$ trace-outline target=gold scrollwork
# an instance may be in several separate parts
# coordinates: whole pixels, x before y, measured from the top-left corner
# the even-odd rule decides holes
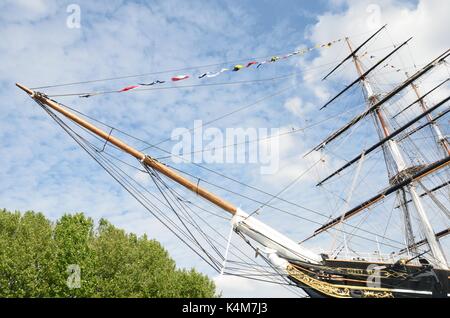
[[[360,287],[356,286],[336,285],[321,281],[314,278],[306,274],[300,270],[290,265],[289,264],[287,269],[290,276],[291,276],[305,285],[314,289],[324,294],[332,297],[341,298],[348,298],[353,297],[354,294],[358,294],[365,298],[392,298],[393,294],[388,290],[380,288]]]

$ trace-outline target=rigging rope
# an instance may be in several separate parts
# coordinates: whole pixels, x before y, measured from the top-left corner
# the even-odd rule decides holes
[[[296,72],[285,75],[274,77],[262,79],[247,80],[231,82],[209,83],[189,85],[162,87],[146,88],[136,89],[140,86],[134,86],[126,87],[130,89],[122,90],[115,90],[95,92],[84,92],[61,94],[51,94],[48,96],[52,98],[57,97],[64,97],[77,96],[86,98],[93,96],[110,94],[117,93],[127,92],[133,90],[132,92],[138,92],[158,90],[183,89],[201,87],[218,86],[237,85],[257,83],[263,82],[274,81],[294,77],[302,72]]]
[[[60,124],[63,129],[89,154],[117,181],[140,203],[161,222],[167,227],[183,242],[187,245],[207,263],[214,269],[217,271],[217,267],[212,263],[209,262],[201,255],[189,244],[184,240],[169,226],[156,215],[154,213],[145,203],[145,199],[139,191],[135,187],[130,184],[127,187],[125,180],[120,180],[121,177],[115,173],[114,168],[108,167],[108,163],[101,160],[102,153],[97,147],[93,146],[82,137],[65,124],[62,120],[43,105],[41,105],[58,124]],[[153,205],[153,210],[159,210],[159,214],[164,214],[157,207]],[[210,259],[211,255],[202,249]],[[89,148],[94,149],[90,152]],[[271,282],[278,283],[272,280]],[[252,267],[254,265],[248,264]],[[234,254],[232,251],[229,252]],[[241,259],[243,258],[237,257]]]
[[[43,105],[40,105],[47,111],[53,114],[49,114],[58,124],[62,124],[62,128],[73,138],[79,143],[81,147],[85,150],[117,181],[139,202],[158,219],[158,217],[148,207],[143,200],[139,198],[139,193],[137,193],[131,189],[113,173],[113,171],[106,166],[105,162],[101,162],[99,158],[95,158],[95,155],[99,156],[103,156],[104,150],[88,144],[94,150],[94,154],[84,145],[80,141],[88,142],[84,138],[77,134],[74,135],[70,132],[73,132],[67,125],[47,108]],[[289,282],[285,276],[279,273],[265,273],[259,274],[267,279],[257,279],[258,275],[253,273],[242,273],[244,274],[228,272],[232,268],[228,268],[228,271],[223,273],[227,275],[233,275],[243,277],[247,279],[253,279],[273,283],[287,288],[293,286],[298,287],[290,282]],[[187,245],[208,264],[217,271],[217,259],[208,252],[203,249],[201,249],[211,261],[211,263],[189,244],[173,231],[173,229],[169,227],[169,229],[183,242]],[[282,278],[286,282],[277,281]],[[261,255],[266,262],[268,261],[263,255]],[[76,139],[77,135],[82,141]],[[180,198],[177,194],[175,198]],[[271,267],[274,271],[275,270],[272,265]],[[298,292],[298,290],[295,291],[291,290],[293,292]],[[164,221],[159,220],[164,224]]]
[[[269,63],[273,63],[290,58],[290,57],[298,55],[303,55],[313,50],[323,48],[329,48],[334,44],[342,41],[343,37],[323,44],[317,44],[313,46],[296,50],[280,56],[276,55],[271,55],[269,58],[265,57],[256,62],[254,59],[247,59],[248,62],[243,64],[237,64],[228,68],[223,68],[219,71],[210,72],[210,71],[197,75],[187,74],[172,76],[170,77],[170,81],[174,82],[195,77],[199,79],[215,77],[225,72],[235,72],[250,68],[254,65],[258,65],[254,68],[258,68],[263,65]],[[167,73],[173,71],[162,71],[158,72],[148,73],[103,79],[81,82],[77,82],[61,84],[36,87],[31,89],[37,89],[58,87],[105,81],[152,75]],[[130,85],[118,90],[113,91],[116,92],[123,92],[135,89],[141,86],[152,86],[158,84],[163,84],[169,81],[168,79],[157,79],[150,83],[139,83],[136,85]],[[88,93],[86,94],[79,94],[80,97],[88,97],[99,94],[95,93]],[[227,62],[211,64],[208,66],[215,66],[227,64]],[[200,68],[201,67],[188,68],[175,70],[178,71]],[[100,92],[100,94],[104,94],[106,92]],[[244,59],[240,59],[241,62]]]
[[[226,178],[248,187],[257,191],[275,198],[275,196],[265,191],[226,176],[208,168],[195,164],[195,165],[222,176]],[[314,223],[318,225],[322,225],[322,223],[303,217],[299,215],[276,207],[272,205],[265,205],[276,210],[298,218],[304,220]],[[266,203],[244,195],[240,193],[230,190],[216,184],[203,180],[205,182],[214,186],[222,189],[233,194],[243,197],[260,204]],[[308,211],[326,218],[329,219],[329,216],[311,209],[278,197],[278,200],[282,201],[301,208]],[[117,131],[134,138],[140,140],[134,137],[129,134],[122,131],[117,128],[113,128]],[[192,175],[181,170],[171,167],[171,168],[186,174],[192,176]],[[392,242],[401,244],[403,244],[392,239],[384,238]],[[107,126],[110,127],[110,126],[103,123],[90,117],[88,117]],[[395,245],[391,245],[386,243],[386,245],[397,248]],[[363,236],[359,236],[360,238],[367,239],[367,238]],[[374,233],[368,232],[370,234],[374,235]],[[350,228],[353,226],[349,224]],[[69,106],[63,105],[65,107]],[[82,126],[81,128],[85,130]],[[366,231],[361,229],[359,230]],[[148,142],[142,141],[146,143]]]

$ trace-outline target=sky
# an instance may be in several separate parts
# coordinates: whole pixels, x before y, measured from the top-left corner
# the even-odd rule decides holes
[[[198,74],[228,65],[227,61],[243,61],[280,54],[348,37],[355,47],[386,22],[389,27],[366,49],[371,52],[362,60],[365,65],[372,63],[368,56],[372,54],[381,57],[412,35],[412,41],[390,63],[403,72],[378,72],[381,81],[374,83],[377,90],[386,91],[404,78],[404,71],[413,72],[448,48],[448,24],[446,15],[450,8],[450,3],[437,0],[402,1],[398,0],[367,1],[343,0],[321,1],[231,1],[223,2],[201,1],[83,1],[8,0],[0,2],[0,105],[0,207],[12,210],[36,210],[54,220],[65,213],[83,212],[96,220],[103,217],[128,231],[147,235],[162,242],[180,267],[195,267],[215,280],[224,297],[266,297],[297,296],[284,288],[232,277],[219,277],[150,215],[104,172],[21,91],[14,86],[17,81],[31,87],[166,71],[194,67],[189,72]],[[211,124],[222,131],[229,127],[254,128],[275,128],[288,132],[328,118],[334,119],[279,139],[279,169],[272,175],[261,175],[259,164],[204,164],[209,168],[275,194],[321,158],[325,161],[283,193],[283,198],[330,215],[346,207],[336,197],[342,194],[332,186],[318,194],[312,185],[345,161],[332,153],[338,150],[343,157],[377,140],[370,124],[362,124],[350,141],[342,140],[322,157],[317,152],[303,159],[303,154],[364,107],[360,90],[354,89],[338,105],[330,106],[326,112],[318,112],[318,107],[357,76],[351,64],[347,64],[328,81],[322,82],[320,77],[349,53],[343,41],[331,47],[254,70],[211,79],[212,83],[266,79],[291,74],[295,75],[283,79],[239,85],[228,85],[104,95],[83,99],[78,97],[54,97],[59,101],[152,143],[167,139],[176,128],[192,128],[195,120],[208,121],[262,99],[257,104]],[[176,74],[162,74],[43,89],[48,95],[114,90],[143,81],[151,81]],[[267,207],[258,217],[297,241],[307,237],[318,225],[276,214]],[[361,174],[375,172],[377,182],[360,183],[349,204],[357,203],[388,184],[382,167],[374,165],[381,159],[379,154],[367,159]],[[191,165],[181,164],[181,169],[264,202],[267,197]],[[435,85],[437,80],[448,77],[448,67],[419,83],[424,91]],[[259,205],[216,189],[221,194],[249,212]],[[73,5],[80,10],[79,28],[70,26]],[[371,218],[367,228],[374,230],[385,224],[386,218]],[[322,223],[325,219],[300,208],[296,213]],[[330,247],[329,241],[318,239],[311,243],[311,248]],[[396,224],[389,230],[394,238],[402,225]],[[160,145],[169,151],[175,142],[169,141]],[[448,87],[436,93],[436,100],[448,91]],[[220,229],[227,233],[227,223],[221,222]],[[156,150],[151,154],[156,157],[164,155]],[[433,217],[433,223],[443,222],[439,217]],[[287,207],[281,202],[276,202],[277,207]]]

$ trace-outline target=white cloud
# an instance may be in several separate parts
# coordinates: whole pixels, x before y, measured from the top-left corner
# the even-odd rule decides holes
[[[4,0],[0,6],[0,17],[6,21],[17,21],[17,17],[19,14],[21,18],[29,20],[30,19],[39,19],[49,15],[53,13],[55,8],[54,1],[36,0],[32,1],[22,0]],[[20,14],[15,10],[20,10]]]
[[[404,1],[383,0],[376,3],[368,0],[360,1],[347,0],[343,1],[347,7],[346,11],[328,12],[319,16],[317,23],[309,28],[307,35],[310,40],[315,43],[320,43],[345,36],[349,36],[354,48],[384,23],[388,25],[387,30],[381,33],[368,47],[373,50],[390,46],[378,53],[372,53],[379,59],[393,49],[392,44],[398,44],[412,36],[413,38],[409,45],[400,51],[401,59],[393,58],[391,63],[399,67],[410,66],[414,64],[422,65],[443,52],[447,47],[447,36],[445,31],[447,27],[447,20],[446,13],[450,8],[450,3],[436,0],[418,1],[417,6],[413,6]],[[314,59],[313,64],[317,65],[338,59],[349,53],[345,42],[341,42],[334,50],[321,50],[318,58]],[[349,67],[345,68],[345,72],[336,72],[334,79],[343,79],[347,81],[355,78],[356,74],[353,66],[349,63]],[[388,74],[392,82],[392,77],[397,74]],[[370,63],[366,55],[364,62]],[[404,73],[399,75],[404,78]],[[317,84],[318,80],[311,84]]]
[[[283,106],[289,111],[295,115],[300,117],[302,114],[301,104],[301,100],[299,97],[296,97],[288,99]]]
[[[290,112],[297,117],[304,120],[308,120],[310,117],[310,115],[314,113],[317,109],[316,105],[312,103],[308,102],[304,102],[299,96],[295,96],[287,99],[284,104],[284,107]]]

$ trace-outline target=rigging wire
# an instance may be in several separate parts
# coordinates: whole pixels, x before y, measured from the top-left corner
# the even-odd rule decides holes
[[[211,267],[215,268],[213,264],[210,263],[202,257],[205,261],[206,262],[209,264],[210,264]],[[48,110],[44,105],[40,105],[46,109],[47,112]],[[137,199],[139,199],[136,196],[134,197]],[[80,144],[83,148],[84,148],[82,144]],[[100,154],[102,150],[103,152],[103,148],[100,152]],[[70,135],[73,137],[75,136]],[[99,152],[98,150],[95,151]],[[200,257],[202,256],[200,255],[199,255]],[[101,164],[99,161],[98,162]],[[105,168],[103,165],[102,166]],[[208,253],[207,255],[209,256]],[[248,279],[248,274],[247,277]],[[65,128],[64,126],[63,128]],[[117,178],[116,180],[118,180]],[[142,205],[142,202],[141,203]]]
[[[139,198],[137,193],[133,192],[133,187],[127,187],[121,178],[113,172],[115,171],[108,168],[104,161],[102,162],[99,156],[97,151],[93,147],[90,151],[88,144],[85,143],[84,139],[75,132],[63,121],[55,114],[50,110],[45,105],[38,101],[36,101],[65,132],[71,137],[102,167],[126,190],[143,206],[156,218],[163,224],[166,224],[160,217],[143,202],[142,198]],[[167,228],[186,245],[195,253],[214,269],[218,272],[218,268],[213,264],[209,262],[209,261],[182,238],[179,233],[175,232],[171,227],[166,225]]]
[[[166,150],[155,145],[151,144],[144,140],[135,137],[115,127],[106,124],[102,122],[84,114],[64,104],[59,104],[75,112],[88,118],[104,125],[111,128],[114,128],[114,130],[143,143],[150,145],[141,151],[141,152],[148,148],[154,148],[166,153],[171,153]],[[194,166],[198,167],[227,179],[235,182],[243,186],[245,186],[259,192],[269,196],[274,197],[274,195],[253,186],[248,185],[240,181],[220,173],[216,171],[198,164],[192,163]],[[287,200],[279,199],[285,202],[293,204],[298,207],[305,209],[306,208],[288,201]],[[185,161],[187,160],[181,156],[175,156]],[[312,210],[309,211],[312,212]]]
[[[156,179],[163,184],[170,192],[170,189],[161,178],[154,169],[152,174],[149,169],[149,173],[154,181],[154,182],[161,194],[169,205],[177,217],[191,236],[196,243],[205,254],[209,257],[212,262],[214,262],[219,270],[221,266],[221,262],[216,259],[211,257],[206,251],[204,247],[198,241],[185,224],[178,214],[176,210],[172,205],[165,194],[163,190],[158,186],[158,182],[154,179]],[[222,256],[220,252],[217,249],[211,242],[192,217],[190,219],[194,224],[191,223],[205,239],[206,241],[213,249],[219,256]],[[172,202],[180,202],[177,200],[172,200]],[[190,214],[189,213],[185,213],[185,216]],[[178,206],[181,207],[181,204]]]
[[[322,223],[312,220],[282,209],[275,207],[271,205],[266,205],[276,210],[287,214],[316,224],[317,225],[322,225]],[[264,202],[245,196],[241,194],[224,188],[220,186],[214,184],[210,182],[207,182],[210,184],[217,187],[222,188],[225,190],[228,190],[228,192],[248,198],[248,199],[258,203],[263,204]],[[372,241],[374,241],[366,237],[358,235],[354,235],[356,236],[366,240]],[[384,245],[388,246],[393,247],[396,249],[399,248],[396,246],[388,243],[384,243]],[[392,242],[398,243],[400,243],[390,238],[384,238]],[[317,213],[316,211],[300,206],[304,209],[311,210],[309,211]],[[369,234],[376,235],[376,234],[369,232],[368,231]],[[323,215],[323,216],[328,218],[328,216]],[[353,226],[349,224],[348,226],[353,227]],[[338,230],[339,232],[338,228],[333,230]],[[296,204],[294,203],[290,202],[292,203],[290,204]],[[285,201],[288,202],[290,201]]]
[[[299,215],[276,207],[272,205],[268,205],[266,206],[276,210],[298,218],[304,220],[314,223],[318,225],[322,225],[322,223],[303,217]],[[260,204],[264,204],[264,202],[252,198],[241,194],[237,192],[230,190],[216,184],[203,180],[205,182],[209,184],[231,193],[245,198]],[[289,201],[278,197],[278,200],[294,205],[308,211],[329,219],[329,216],[314,210]],[[253,188],[256,190],[272,197],[274,197],[274,195],[254,187],[246,184],[239,181],[235,181],[248,187]],[[220,175],[228,179],[235,180],[208,168],[202,167],[210,171]],[[169,167],[176,170],[188,175],[195,177],[194,176],[179,169],[166,165]],[[136,138],[116,128],[112,127],[116,131],[121,132],[131,137]],[[401,243],[389,238],[385,238],[388,240],[395,243]],[[363,236],[358,236],[364,239],[368,239]],[[398,248],[391,244],[390,247]],[[370,234],[374,235],[374,233],[367,232]],[[101,122],[92,118],[92,119],[101,123]],[[352,225],[348,224],[348,226],[353,227]],[[360,229],[364,232],[365,230]],[[69,106],[63,105],[65,107]],[[85,130],[82,126],[81,128]],[[386,243],[385,245],[390,245]],[[103,124],[107,126],[109,125]]]
[[[69,133],[72,138],[76,139],[77,137],[82,139],[76,141],[80,141],[80,146],[90,154],[95,159],[97,159],[92,152],[89,152],[89,149],[84,146],[81,141],[87,142],[84,138],[77,134],[69,127],[57,116],[53,113],[47,108],[43,105],[40,105],[46,109],[45,110],[49,112],[54,119],[59,123],[61,123],[64,130]],[[135,193],[131,192],[131,190],[114,175],[112,171],[105,166],[100,160],[96,161],[108,172],[131,194],[150,212],[152,212],[143,202],[139,200],[139,199]],[[218,268],[217,268],[206,260],[200,255],[198,255],[208,263],[212,267],[218,271]],[[93,149],[97,152],[97,155],[101,153],[98,149],[91,147]],[[192,249],[192,246],[189,245],[177,235],[178,239],[179,238]],[[209,256],[210,256],[205,250],[204,252]],[[154,215],[157,219],[159,218],[155,215]],[[194,252],[199,253],[194,250]],[[165,224],[164,222],[161,223]]]
[[[288,131],[265,137],[261,138],[257,138],[250,140],[246,140],[242,142],[237,142],[218,147],[215,147],[210,149],[206,149],[187,152],[183,152],[183,155],[188,155],[210,151],[220,149],[225,149],[231,147],[242,145],[246,145],[254,143],[259,143],[259,142],[281,137],[294,134],[296,133],[303,132],[308,129],[318,126],[330,120],[335,119],[343,115],[352,111],[362,105],[359,104],[346,111],[337,113],[324,119],[315,122],[298,128],[294,128]],[[165,157],[158,157],[155,159],[166,159],[171,157],[170,155]],[[192,130],[201,128],[197,127]],[[150,145],[146,150],[151,147]]]
[[[157,180],[158,179],[160,179],[153,182],[156,184],[159,182],[163,185],[166,186],[165,182],[163,181],[162,180],[160,177],[158,178],[158,173],[155,171],[153,171],[153,174],[148,171],[150,176],[154,176]],[[267,202],[269,203],[275,199],[275,198],[278,199],[278,196],[282,193],[277,193],[276,195],[272,196],[272,198]],[[209,257],[211,256],[200,246],[199,242],[196,241],[197,245],[199,245],[203,252]],[[170,204],[166,197],[164,196],[163,191],[160,190],[160,192],[164,197],[169,205],[171,205]],[[217,266],[217,260],[210,258],[210,259],[213,264],[215,263]],[[42,104],[41,103],[41,107],[43,107],[47,112],[49,111],[47,107]],[[193,236],[187,228],[186,229],[192,237]],[[184,225],[183,221],[180,218],[180,220],[183,224]],[[72,135],[69,134],[71,137],[75,139]],[[52,95],[55,96],[62,96],[60,95]],[[175,210],[172,206],[172,210],[174,210],[175,212]],[[357,230],[355,229],[352,231],[354,232]],[[57,120],[56,119],[52,117],[55,121]],[[103,152],[104,149],[101,149],[103,150],[99,152]],[[57,122],[57,123],[61,125],[58,121]],[[62,125],[61,127],[64,129],[64,128]],[[263,205],[266,206],[267,203]],[[170,190],[168,187],[167,190]],[[195,225],[198,227],[198,224]],[[53,115],[57,117],[57,116],[53,114]],[[79,145],[83,147],[81,144]],[[48,115],[52,116],[51,114]],[[94,150],[97,151],[98,153],[98,150]],[[104,166],[101,167],[105,168]],[[66,131],[67,132],[69,133],[70,132]],[[79,141],[75,140],[76,141],[78,142]],[[101,162],[100,165],[102,165]],[[219,255],[221,254],[219,253],[218,253]],[[212,267],[214,266],[212,265],[211,265]]]
[[[266,59],[271,57],[275,55],[283,55],[284,53],[275,54],[257,57],[242,58],[229,61],[193,66],[180,68],[175,68],[159,71],[136,74],[123,75],[111,77],[101,78],[83,81],[69,82],[57,84],[50,84],[38,86],[31,87],[32,90],[71,86],[95,83],[102,82],[119,80],[123,79],[144,77],[151,75],[157,75],[162,74],[179,72],[188,70],[201,69],[208,67],[219,66],[227,64],[231,64],[239,62],[246,60],[253,60]],[[329,65],[333,64],[338,60],[336,60],[329,63]],[[376,49],[373,51],[384,49],[387,47]],[[367,35],[367,32],[363,33]]]
[[[252,198],[241,193],[237,192],[227,189],[222,186],[218,185],[202,179],[202,181],[215,187],[224,190],[233,194],[244,198],[259,204],[265,204],[265,206],[273,209],[277,211],[297,218],[318,225],[322,225],[322,223],[299,215],[272,205],[268,204],[265,202]],[[185,171],[176,168],[172,166],[167,166],[172,169],[189,176],[196,177]],[[385,239],[395,243],[401,244],[402,248],[404,243],[385,237],[384,237]],[[375,235],[379,235],[372,232],[359,228],[357,229],[368,234]],[[363,236],[357,236],[360,238],[374,242],[373,240]],[[325,218],[329,219],[329,216],[322,214],[318,214]],[[333,228],[332,230],[339,231],[345,233],[347,232]],[[384,244],[391,247],[397,248],[396,246],[389,244]],[[352,227],[356,227],[352,225],[344,222],[347,226]],[[293,202],[287,201],[286,202],[296,205],[297,204]],[[278,197],[277,199],[284,201],[284,199]],[[300,207],[307,210],[309,209],[301,206]],[[316,213],[313,209],[311,212]]]
[[[201,69],[207,67],[218,66],[235,63],[245,60],[262,59],[268,58],[275,55],[271,55],[267,56],[254,58],[244,58],[225,62],[209,64],[197,66],[166,70],[162,71],[152,72],[137,74],[120,76],[107,78],[98,79],[83,81],[67,83],[42,86],[37,87],[33,87],[30,89],[42,89],[60,87],[69,86],[92,83],[110,81],[132,78],[143,77],[151,75],[155,75],[168,73],[186,71],[186,70]],[[335,63],[335,61],[328,63],[330,64]],[[274,54],[277,55],[282,55],[280,54]]]
[[[269,204],[276,199],[279,199],[280,195],[284,193],[285,192],[299,181],[304,176],[320,162],[322,161],[322,157],[313,164],[311,166],[301,173],[293,180],[290,183],[284,187],[272,197],[267,201],[260,206],[247,216],[247,218],[248,218],[255,214],[259,214],[260,211]]]
[[[333,119],[335,119],[347,113],[348,113],[364,104],[362,103],[354,106],[347,110],[343,112],[342,111],[330,116],[307,125],[274,135],[272,135],[262,138],[258,138],[251,140],[247,140],[243,142],[238,143],[238,142],[218,147],[213,148],[213,150],[218,149],[223,149],[244,144],[248,144],[255,143],[272,139],[293,134],[300,132],[304,132],[305,130],[313,128]],[[62,106],[76,113],[116,131],[124,135],[147,145],[147,147],[140,150],[142,152],[148,149],[153,148],[166,153],[171,154],[171,156],[165,157],[158,157],[154,159],[165,159],[171,157],[172,153],[168,151],[157,146],[161,143],[165,142],[166,140],[160,142],[155,144],[150,143],[142,139],[136,137],[126,132],[97,119],[84,113],[65,104],[52,100]],[[214,119],[209,122],[204,124],[205,125],[219,120],[230,115],[230,113],[227,113],[217,118]],[[199,151],[186,152],[185,154],[194,154],[198,152],[204,152],[208,150],[201,150]],[[254,103],[241,107],[238,111],[241,109],[250,107],[254,105]],[[177,158],[187,160],[180,156],[176,156]],[[191,131],[200,128],[192,128]],[[170,138],[167,140],[171,140]]]
[[[301,71],[296,72],[280,76],[268,78],[260,79],[246,80],[231,82],[207,83],[200,84],[184,85],[164,87],[158,87],[135,89],[129,91],[126,93],[132,93],[159,90],[182,89],[202,87],[217,86],[237,85],[257,83],[263,82],[274,81],[293,77],[301,73]],[[109,90],[111,91],[89,92],[74,93],[58,94],[53,94],[47,95],[52,98],[55,97],[85,96],[90,96],[103,95],[117,93],[123,93],[117,90]]]
[[[145,92],[162,90],[183,89],[197,88],[202,87],[225,86],[237,85],[250,84],[260,83],[292,78],[296,77],[297,75],[306,73],[307,70],[314,70],[323,67],[323,66],[331,63],[320,65],[306,70],[302,70],[295,72],[283,75],[267,78],[248,80],[235,81],[229,82],[207,83],[196,84],[186,85],[180,85],[164,87],[136,88],[131,90],[125,91],[128,93]],[[47,96],[52,98],[56,97],[71,97],[75,96],[82,97],[91,97],[93,96],[124,93],[124,91],[119,90],[115,90],[99,91],[68,93],[56,94],[50,94]],[[408,69],[410,68],[400,68],[397,70]]]

